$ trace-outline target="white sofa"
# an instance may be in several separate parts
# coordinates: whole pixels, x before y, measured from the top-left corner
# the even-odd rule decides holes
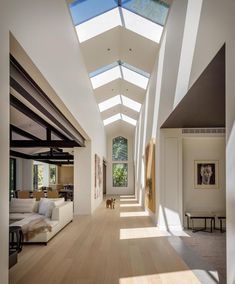
[[[54,206],[52,210],[51,218],[46,217],[48,216],[40,215],[38,212],[39,202],[35,201],[35,205],[32,212],[21,212],[25,209],[19,209],[20,212],[16,212],[18,209],[13,210],[13,213],[10,212],[10,226],[22,226],[38,218],[43,218],[50,227],[51,225],[51,231],[45,230],[37,234],[32,238],[28,240],[23,242],[30,243],[43,243],[45,244],[63,228],[70,222],[73,220],[73,202],[69,201],[64,202],[58,206]],[[29,209],[24,211],[30,211]],[[10,208],[11,211],[11,205]]]

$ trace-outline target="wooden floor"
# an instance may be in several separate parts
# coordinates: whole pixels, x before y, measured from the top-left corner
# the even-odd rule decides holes
[[[86,216],[78,217],[49,242],[47,246],[37,245],[31,245],[25,246],[19,256],[18,263],[10,269],[9,276],[9,280],[10,284],[16,283],[27,284],[60,284],[94,284],[132,284],[144,283],[189,284],[200,283],[195,276],[171,246],[164,234],[159,233],[153,226],[149,217],[144,215],[141,209],[132,198],[122,198],[116,201],[116,210],[106,209],[104,203],[98,208],[92,216]]]

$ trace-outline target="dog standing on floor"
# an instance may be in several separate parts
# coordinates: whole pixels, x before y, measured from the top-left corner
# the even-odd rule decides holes
[[[106,208],[115,209],[115,200],[117,199],[112,198],[111,199],[107,199],[106,202]]]

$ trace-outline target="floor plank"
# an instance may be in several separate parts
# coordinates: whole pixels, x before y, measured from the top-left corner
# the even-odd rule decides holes
[[[20,253],[18,263],[10,269],[9,274],[10,284],[29,284],[33,283],[58,284],[137,284],[151,283],[168,284],[200,283],[199,281],[169,243],[166,236],[160,233],[156,235],[152,235],[151,231],[153,227],[150,217],[146,216],[120,217],[120,212],[133,212],[132,216],[137,212],[141,213],[142,209],[132,197],[126,197],[127,201],[122,197],[122,201],[116,200],[116,205],[114,210],[106,209],[104,201],[92,216],[83,216],[75,217],[73,222],[63,230],[45,246],[35,245],[24,246],[23,251]],[[127,233],[130,228],[130,234],[122,235],[120,233],[123,228]],[[134,236],[136,230],[138,237]],[[140,235],[144,232],[143,236]]]

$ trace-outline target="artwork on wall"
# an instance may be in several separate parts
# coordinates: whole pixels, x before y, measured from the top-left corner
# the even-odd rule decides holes
[[[145,152],[145,198],[146,206],[153,212],[155,212],[156,208],[155,207],[155,161],[155,140],[153,139],[152,138],[146,147]]]
[[[102,187],[103,181],[102,182],[103,177],[102,170],[102,162],[100,157],[96,154],[95,155],[95,181],[94,194],[94,198],[96,199],[100,197],[102,191]]]
[[[194,162],[194,176],[195,183],[194,187],[197,189],[217,189],[218,187],[218,161],[212,161],[198,160]]]

